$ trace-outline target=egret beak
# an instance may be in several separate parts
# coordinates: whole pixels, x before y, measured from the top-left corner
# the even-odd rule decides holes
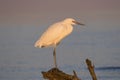
[[[84,26],[85,24],[75,21],[73,21],[73,23]]]

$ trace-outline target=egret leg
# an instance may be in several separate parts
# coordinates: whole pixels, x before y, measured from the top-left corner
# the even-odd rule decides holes
[[[53,54],[55,67],[57,68],[56,56],[56,47],[54,47],[54,49]]]

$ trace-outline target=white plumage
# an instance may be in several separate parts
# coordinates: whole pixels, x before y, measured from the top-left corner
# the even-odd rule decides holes
[[[71,18],[68,18],[64,20],[56,23],[50,26],[42,35],[37,41],[35,44],[35,47],[42,48],[43,47],[47,47],[51,46],[54,47],[54,56],[55,55],[55,49],[58,44],[59,44],[61,40],[71,33],[73,29],[73,26],[71,26],[77,24],[81,25],[85,25],[83,24],[78,22]],[[57,68],[56,60],[56,56],[53,57],[55,58],[54,61],[55,59],[55,64]]]

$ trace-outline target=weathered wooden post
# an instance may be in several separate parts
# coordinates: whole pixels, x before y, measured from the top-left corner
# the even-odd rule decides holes
[[[88,69],[91,75],[93,80],[97,80],[97,79],[94,69],[94,65],[92,65],[92,62],[88,59],[86,59],[86,63],[88,67]]]

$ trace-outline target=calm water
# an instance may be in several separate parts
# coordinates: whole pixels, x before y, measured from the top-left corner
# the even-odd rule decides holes
[[[92,60],[96,68],[95,69],[96,75],[97,73],[98,80],[120,80],[120,29],[112,29],[108,31],[91,31],[87,29],[83,29],[79,31],[79,28],[74,30],[73,34],[72,34],[68,37],[64,39],[57,49],[57,60],[60,69],[67,73],[73,74],[71,70],[75,70],[79,76],[82,80],[91,80],[91,76],[90,76],[85,63],[85,59],[88,58]],[[41,73],[41,71],[46,71],[53,67],[53,63],[52,48],[40,49],[34,48],[34,46],[33,46],[35,42],[43,31],[43,27],[16,27],[9,27],[3,26],[5,27],[0,27],[0,80],[41,80],[43,79]]]
[[[50,69],[50,67],[48,68],[44,68],[32,66],[31,67],[19,66],[1,66],[0,69],[0,80],[43,80],[43,78],[41,74],[41,71],[48,71],[46,70]],[[98,80],[119,80],[120,78],[120,67],[100,67],[96,69],[95,70]],[[67,73],[72,74],[73,74],[72,71],[73,70],[75,70],[79,76],[82,80],[92,80],[90,75],[89,74],[88,70],[85,68],[78,68],[81,66],[73,66],[71,65],[67,66],[69,65],[61,67],[60,68],[60,69]]]

